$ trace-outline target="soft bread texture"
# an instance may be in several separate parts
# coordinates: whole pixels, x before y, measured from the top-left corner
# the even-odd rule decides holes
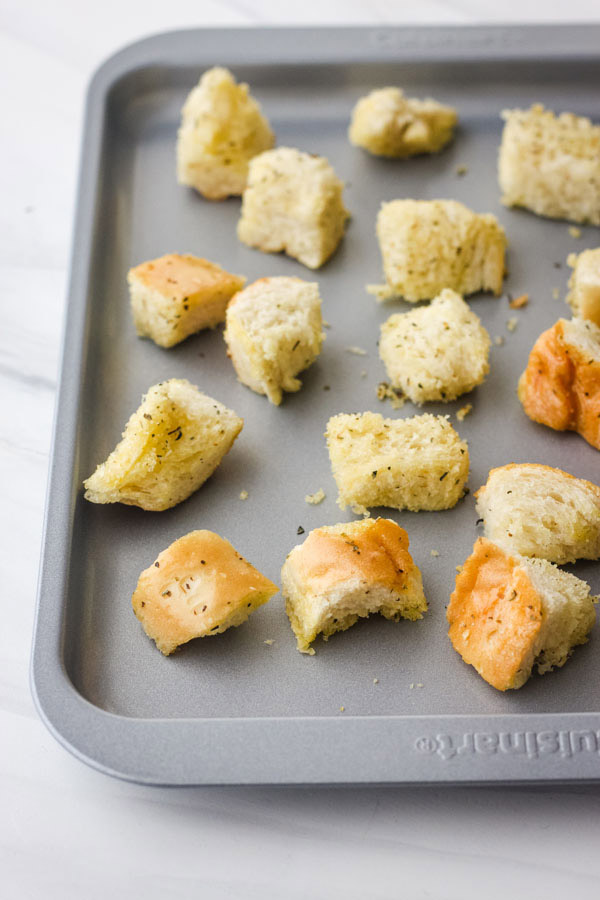
[[[280,405],[284,391],[291,392],[298,391],[302,385],[296,374],[310,366],[319,355],[325,335],[322,329],[321,300],[317,283],[310,283],[294,277],[272,277],[258,280],[236,295],[227,310],[225,335],[228,352],[240,381],[258,393],[266,395],[273,404]]]
[[[339,491],[338,504],[342,510],[349,506],[358,514],[367,514],[369,507],[384,507],[413,510],[441,510],[453,507],[464,494],[469,470],[468,446],[445,417],[427,414],[405,419],[385,419],[379,414],[367,412],[360,414],[340,414],[329,419],[326,435],[332,470]]]
[[[136,329],[139,336],[151,338],[158,345],[167,348],[179,343],[190,335],[206,328],[211,328],[224,321],[227,305],[232,296],[244,286],[246,279],[229,273],[216,264],[189,254],[168,254],[158,258],[145,262],[131,269],[128,274],[132,312]]]
[[[562,470],[539,464],[512,464],[490,470],[487,483],[475,493],[478,514],[483,521],[485,536],[510,553],[546,559],[557,564],[571,563],[579,558],[596,559],[600,557],[600,488],[591,482],[576,478]]]
[[[344,206],[342,197],[343,183],[336,175],[327,159],[287,147],[280,147],[257,156],[250,164],[248,184],[243,196],[241,215],[237,229],[239,240],[264,252],[284,252],[311,269],[319,268],[336,250],[343,236],[349,214]]]
[[[511,556],[496,544],[484,538],[479,538],[456,579],[456,585],[447,610],[450,640],[465,662],[473,666],[490,685],[501,691],[520,688],[529,678],[535,665],[540,675],[564,664],[575,646],[586,642],[595,620],[594,598],[590,596],[590,588],[586,583],[545,560]]]
[[[569,292],[566,299],[573,311],[573,315],[589,320],[600,326],[600,248],[584,250],[581,254],[570,253],[566,261],[573,270],[569,282]]]
[[[228,541],[211,531],[196,530],[180,538],[159,554],[158,558],[141,573],[132,600],[133,609],[144,630],[164,655],[168,655],[181,645],[195,638],[211,636],[243,623],[251,613],[278,592],[278,588],[240,555]]]
[[[197,85],[188,96],[182,110],[181,126],[178,133],[177,152],[177,175],[179,183],[193,187],[208,199],[215,200],[242,194],[247,182],[249,161],[256,155],[272,147],[275,141],[274,135],[259,105],[249,93],[248,84],[238,84],[226,68],[216,67],[205,72]]]
[[[528,110],[506,110],[501,114],[505,122],[499,156],[499,179],[503,204],[524,207],[541,216],[600,225],[600,127],[593,125],[589,119],[569,113],[557,115],[536,103]]]
[[[378,613],[389,619],[420,619],[427,608],[420,572],[408,551],[409,543],[407,533],[392,520],[380,518],[319,528],[310,532],[304,543],[295,547],[288,556],[282,570],[282,592],[286,600],[286,610],[297,641],[298,651],[314,654],[310,645],[320,633],[326,641],[333,633],[349,629],[359,618]]]
[[[188,497],[206,481],[230,449],[243,426],[243,420],[234,412],[200,391],[186,380],[172,379],[151,387],[127,423],[121,441],[108,457],[84,483],[86,500],[101,504],[117,502],[159,512],[174,506]]]
[[[505,268],[506,237],[503,229],[492,214],[476,214],[458,201],[450,200],[422,200],[403,199],[383,203],[378,215],[376,229],[382,257],[386,284],[369,286],[368,290],[382,300],[399,296],[410,302],[431,299],[448,287],[463,296],[482,291],[491,291],[497,295],[501,292]]]
[[[451,401],[483,382],[489,370],[490,337],[477,316],[459,295],[447,288],[430,304],[405,313],[393,315],[382,325],[379,352],[392,387],[406,395],[416,404],[432,401]]]
[[[533,420],[556,430],[577,432],[596,449],[600,449],[600,328],[592,322],[584,319],[560,320],[554,326],[539,337],[530,354],[527,367],[518,383],[518,396],[527,415]]]
[[[395,86],[373,91],[359,100],[353,110],[349,133],[349,139],[352,144],[364,148],[374,155],[397,158],[404,158],[420,154],[437,152],[451,140],[458,116],[454,108],[445,106],[430,98],[422,100],[405,97],[403,91]]]

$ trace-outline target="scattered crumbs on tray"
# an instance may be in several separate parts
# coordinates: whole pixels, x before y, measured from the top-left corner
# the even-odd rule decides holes
[[[560,292],[559,288],[555,287],[552,291],[552,297],[554,300],[558,300],[560,295]]]
[[[243,501],[247,499],[249,495],[247,490],[242,490],[239,495],[239,499]]]
[[[343,705],[339,707],[339,711],[342,712],[346,711],[345,710],[345,705],[344,707]]]
[[[410,687],[411,690],[414,689],[415,685],[414,683],[410,683],[409,687]]]
[[[581,229],[575,226],[569,226],[568,231],[569,235],[574,238],[580,238],[582,234]]]
[[[416,687],[419,688],[423,688],[424,686],[424,684],[422,683],[416,683]]]
[[[503,336],[495,336],[494,341],[495,345],[500,346],[502,346],[505,342],[505,340]]]
[[[325,498],[325,491],[321,488],[312,494],[307,494],[305,497],[305,502],[312,505],[317,505],[321,503]]]
[[[399,390],[392,387],[388,382],[382,381],[376,386],[376,396],[381,401],[390,400],[393,409],[400,409],[406,401],[405,395]]]
[[[508,295],[509,303],[510,308],[515,309],[519,309],[525,307],[529,302],[529,294],[525,293],[513,298]]]
[[[508,331],[513,332],[514,332],[517,327],[518,323],[518,321],[517,317],[512,317],[507,321],[506,326]]]
[[[265,645],[271,646],[275,643],[274,639],[265,639],[264,642]]]
[[[301,535],[305,533],[305,530],[300,524],[297,529],[297,535]]]
[[[323,386],[323,390],[325,391],[329,391],[331,388],[329,387],[331,386],[327,384]]]
[[[553,264],[555,269],[561,269],[562,265],[561,262],[555,261]]]
[[[458,176],[462,176],[466,175],[468,171],[468,167],[465,165],[458,165],[456,169],[456,173]]]
[[[457,565],[455,568],[456,572],[460,573],[461,571],[462,573],[463,566],[461,565]]]
[[[367,370],[361,370],[361,374],[360,372],[361,378],[366,378],[368,373],[367,374]]]
[[[375,684],[375,685],[379,683],[379,679],[377,678],[373,678],[373,684]]]
[[[344,349],[349,353],[360,356],[364,356],[368,355],[367,351],[360,347],[356,346],[349,346]]]
[[[467,415],[469,415],[473,408],[471,403],[467,403],[456,412],[456,416],[457,420],[461,422],[465,419]]]
[[[322,322],[323,327],[329,329],[332,327],[331,324],[327,320],[323,319]]]
[[[433,557],[439,557],[440,555],[439,551],[435,549],[431,549],[430,554]]]

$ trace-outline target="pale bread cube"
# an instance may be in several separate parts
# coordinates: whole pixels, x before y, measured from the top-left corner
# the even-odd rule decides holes
[[[600,558],[600,488],[591,482],[577,478],[559,469],[539,464],[510,464],[490,470],[487,483],[475,493],[478,514],[483,522],[485,536],[510,553],[531,557],[543,558],[558,564],[572,563],[578,558],[595,559]]]
[[[590,596],[590,588],[586,583],[545,560],[511,556],[496,544],[484,538],[479,538],[456,579],[456,585],[447,610],[450,640],[465,662],[473,666],[486,682],[499,690],[518,689],[529,679],[534,665],[540,674],[564,665],[575,646],[585,643],[595,620],[594,597]]]
[[[273,404],[280,405],[284,391],[291,392],[298,391],[302,385],[296,375],[311,365],[318,356],[325,336],[322,327],[321,300],[317,283],[310,283],[296,277],[272,277],[258,280],[236,295],[227,308],[225,336],[228,352],[240,381],[258,393],[266,395]]]
[[[600,450],[600,329],[593,321],[575,318],[571,320],[561,319],[539,337],[531,351],[526,369],[519,380],[518,395],[526,414],[533,420],[559,431],[569,430],[577,432],[594,447]]]
[[[451,140],[458,116],[454,108],[445,106],[430,98],[423,100],[405,97],[403,91],[395,86],[373,91],[359,100],[353,110],[349,132],[349,139],[352,144],[363,148],[375,155],[396,158],[404,158],[420,154],[437,152]]]
[[[326,436],[332,471],[339,491],[338,504],[342,510],[349,506],[358,514],[367,514],[370,507],[385,507],[413,510],[441,510],[453,507],[464,494],[469,470],[468,444],[461,439],[446,417],[427,414],[406,419],[385,419],[379,414],[366,412],[361,414],[338,414],[328,421]]]
[[[196,530],[180,538],[159,554],[156,560],[141,573],[132,600],[133,609],[144,630],[164,655],[169,655],[178,647],[196,638],[216,635],[245,622],[251,613],[278,592],[278,587],[264,576],[236,551],[228,541],[211,531]]]
[[[336,175],[332,167],[324,157],[312,155],[293,148],[281,147],[263,153],[251,161],[249,172],[248,184],[243,196],[241,215],[237,230],[239,239],[249,246],[271,253],[284,252],[311,269],[319,268],[336,250],[343,236],[349,214],[344,206],[342,197],[343,183]]]
[[[504,231],[493,214],[477,214],[459,202],[451,200],[422,200],[400,199],[382,204],[377,220],[377,235],[382,256],[386,285],[369,286],[368,290],[382,300],[399,296],[410,302],[432,299],[447,287],[464,296],[486,290],[500,295],[505,269],[506,240]]]
[[[536,103],[528,110],[506,110],[501,114],[505,122],[499,156],[499,179],[503,204],[524,207],[541,216],[600,225],[600,126],[593,125],[589,119],[569,113],[557,115]]]
[[[573,270],[569,282],[569,292],[566,299],[573,311],[573,315],[589,320],[600,326],[600,248],[584,250],[581,254],[568,254],[567,263]]]
[[[217,200],[234,195],[241,195],[247,183],[248,167],[250,159],[275,145],[274,135],[259,105],[250,94],[248,84],[237,84],[230,71],[221,67],[215,67],[205,72],[197,85],[188,96],[183,107],[177,145],[177,175],[179,183],[193,187],[208,199]]]
[[[243,288],[246,278],[228,273],[216,264],[189,254],[168,254],[158,258],[145,262],[131,269],[128,274],[132,312],[136,329],[139,336],[151,338],[158,345],[167,348],[179,343],[190,335],[206,328],[212,328],[224,320],[228,302],[235,293]]]
[[[378,518],[318,528],[310,532],[303,544],[296,546],[288,555],[281,574],[283,595],[286,600],[286,609],[300,652],[314,654],[311,644],[320,633],[326,641],[333,633],[349,629],[359,618],[378,613],[389,619],[420,619],[427,610],[420,571],[413,561],[408,549],[409,543],[406,531],[389,519]]]
[[[243,426],[243,420],[225,406],[203,393],[185,379],[172,379],[151,387],[127,423],[120,442],[108,457],[84,483],[86,500],[101,504],[120,502],[147,510],[160,511],[175,506],[196,491],[216,469],[223,457],[230,449]]]
[[[407,396],[416,404],[432,401],[451,401],[483,382],[489,370],[490,337],[477,316],[459,295],[447,288],[427,306],[423,306],[408,312],[393,315],[382,325],[379,352],[392,387]]]

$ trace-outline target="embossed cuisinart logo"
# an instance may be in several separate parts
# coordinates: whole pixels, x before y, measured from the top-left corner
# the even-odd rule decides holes
[[[587,731],[566,730],[560,731],[494,732],[476,732],[459,735],[439,734],[435,736],[420,737],[415,741],[414,748],[419,754],[432,756],[436,755],[443,760],[467,756],[490,757],[496,755],[508,755],[534,759],[548,755],[555,754],[563,758],[570,758],[583,753],[600,755],[600,731]]]

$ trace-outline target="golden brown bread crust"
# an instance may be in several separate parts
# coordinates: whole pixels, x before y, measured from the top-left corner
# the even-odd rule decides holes
[[[219,633],[246,620],[252,611],[267,601],[278,592],[278,587],[264,576],[239,554],[229,542],[211,531],[197,530],[180,538],[159,554],[157,559],[141,573],[132,598],[133,609],[148,636],[155,641],[159,650],[167,656],[179,646],[195,638]]]
[[[527,415],[533,420],[559,431],[576,431],[596,449],[600,449],[600,361],[592,358],[585,350],[564,339],[564,329],[565,321],[561,319],[539,337],[531,352],[527,367],[519,382],[518,391],[519,398]]]
[[[454,647],[466,663],[471,664],[489,684],[501,691],[521,686],[530,674],[534,658],[536,641],[542,627],[543,615],[542,600],[519,561],[485,538],[479,538],[456,579],[456,585],[447,610],[447,618],[450,624],[449,637]]]

